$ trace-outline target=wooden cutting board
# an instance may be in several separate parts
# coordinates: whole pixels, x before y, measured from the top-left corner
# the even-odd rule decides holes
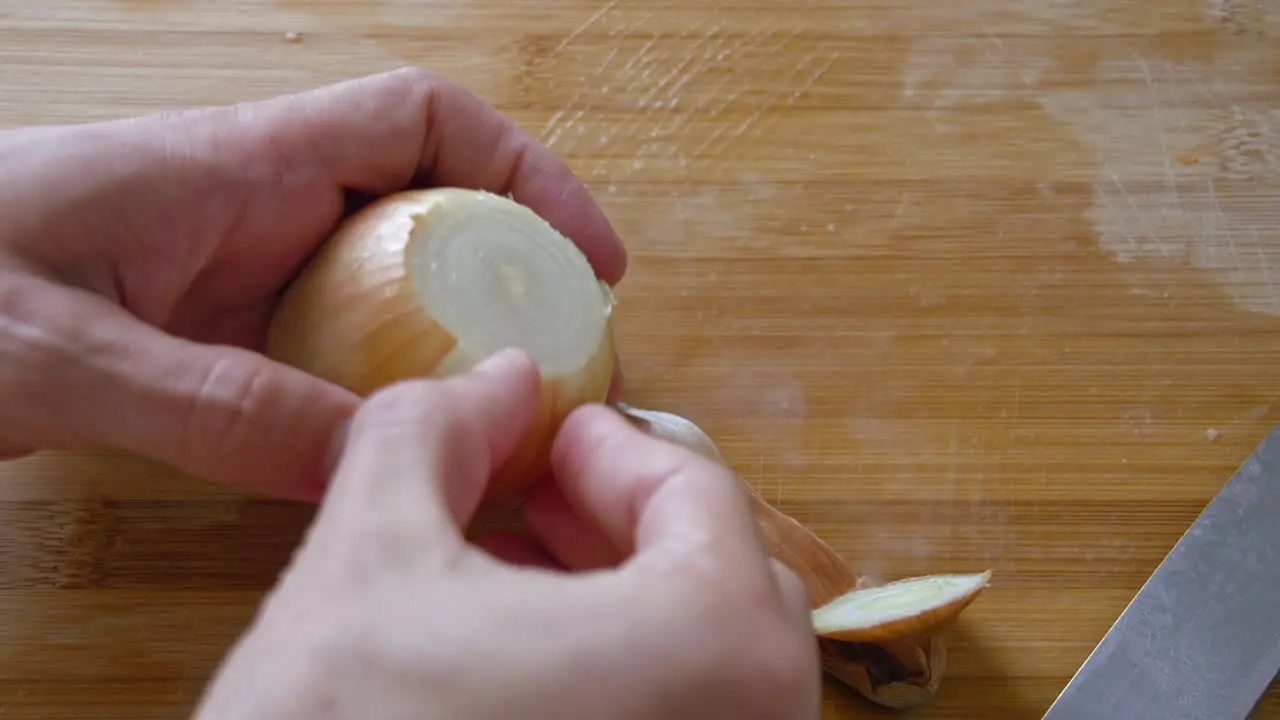
[[[1275,0],[977,0],[968,3],[850,0],[434,0],[84,0],[0,0],[0,123],[89,121],[185,106],[260,98],[410,63],[436,68],[472,87],[560,152],[590,186],[628,244],[633,264],[619,291],[620,340],[631,402],[688,414],[714,435],[742,477],[868,573],[883,576],[994,569],[993,585],[955,628],[948,679],[924,718],[1037,719],[1180,534],[1280,415],[1280,3]],[[306,527],[309,508],[241,496],[130,458],[39,457],[0,467],[0,718],[175,718],[187,712]],[[825,718],[888,716],[830,683]],[[1280,719],[1280,695],[1270,694],[1254,717]]]

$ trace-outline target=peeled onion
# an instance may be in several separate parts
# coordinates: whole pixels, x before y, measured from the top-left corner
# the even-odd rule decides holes
[[[613,374],[612,293],[597,277],[582,251],[534,212],[513,200],[487,192],[454,188],[404,191],[378,199],[344,221],[285,293],[269,328],[267,355],[364,396],[398,380],[416,377],[439,377],[466,371],[497,350],[519,346],[531,356],[543,376],[539,407],[520,448],[494,473],[484,502],[503,500],[541,480],[548,468],[550,447],[560,423],[579,404],[605,401]]]

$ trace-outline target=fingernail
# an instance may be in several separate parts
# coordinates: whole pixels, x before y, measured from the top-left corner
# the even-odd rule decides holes
[[[481,361],[473,368],[473,372],[495,375],[510,373],[518,366],[526,364],[529,360],[528,356],[523,350],[513,347],[500,350]]]

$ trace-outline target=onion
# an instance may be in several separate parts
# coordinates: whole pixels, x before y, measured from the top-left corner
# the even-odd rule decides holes
[[[864,584],[840,555],[810,529],[773,507],[744,482],[767,553],[796,573],[810,595],[812,628],[818,641],[823,670],[879,705],[902,710],[917,708],[932,700],[941,682],[946,665],[947,629],[988,585],[992,571],[967,574],[938,574],[908,578],[882,585]],[[639,408],[618,401],[614,407],[633,424],[651,436],[680,445],[711,460],[729,466],[713,439],[691,420],[672,413]]]
[[[393,382],[414,377],[440,377],[467,371],[479,361],[504,348],[519,347],[530,355],[542,375],[540,404],[521,446],[493,476],[483,502],[488,505],[514,496],[541,480],[549,469],[550,446],[561,422],[579,404],[606,401],[614,368],[611,316],[614,298],[580,250],[533,211],[512,200],[488,192],[453,188],[402,191],[376,200],[342,222],[285,293],[272,320],[265,349],[268,356],[365,396]]]
[[[621,401],[614,403],[614,408],[633,424],[649,435],[682,446],[718,463],[724,464],[724,459],[716,444],[705,431],[693,422],[682,416],[669,412],[640,408]]]
[[[991,575],[990,570],[979,573],[961,574],[939,574],[909,578],[885,584],[853,590],[812,611],[815,633],[821,637],[848,642],[884,642],[924,634],[950,623],[986,588]]]

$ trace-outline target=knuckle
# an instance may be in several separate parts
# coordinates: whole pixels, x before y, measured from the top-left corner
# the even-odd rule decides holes
[[[756,661],[760,666],[764,679],[773,685],[773,690],[793,698],[796,691],[805,690],[818,678],[820,671],[818,645],[814,636],[799,629],[792,622],[775,623],[771,641],[761,645],[762,653],[758,654]]]
[[[777,711],[786,708],[785,717],[806,717],[810,714],[794,714],[794,708],[813,708],[815,693],[820,693],[821,669],[816,639],[787,614],[773,593],[735,588],[719,594],[707,593],[685,600],[693,605],[693,621],[699,634],[710,642],[709,651],[716,660],[711,665],[718,676],[717,681],[733,687],[746,688],[752,701],[745,705],[758,709],[762,717],[780,716]]]
[[[794,624],[765,621],[756,624],[745,636],[751,638],[749,646],[734,648],[737,662],[734,680],[743,687],[749,687],[763,706],[794,708],[812,697],[820,680],[820,668],[817,642],[812,636],[799,632]]]
[[[249,420],[258,415],[260,409],[272,402],[271,385],[262,367],[245,361],[236,355],[228,354],[218,358],[205,370],[193,399],[186,436],[192,454],[205,453],[214,456],[232,453],[246,438],[241,434],[247,429]]]

